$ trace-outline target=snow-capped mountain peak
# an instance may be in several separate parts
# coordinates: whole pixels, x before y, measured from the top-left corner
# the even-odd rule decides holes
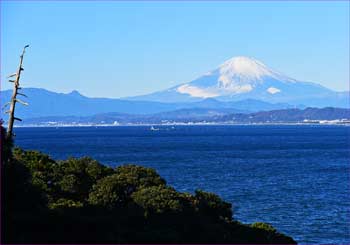
[[[221,101],[236,101],[248,99],[258,100],[275,103],[307,104],[314,105],[318,105],[324,103],[326,98],[338,105],[343,104],[347,97],[337,93],[318,84],[296,80],[282,74],[270,68],[263,63],[253,58],[240,56],[234,57],[226,61],[211,71],[189,82],[181,84],[163,91],[156,92],[148,95],[135,97],[134,99],[138,99],[165,102],[199,101],[208,98],[214,98]]]
[[[248,77],[254,79],[259,79],[264,76],[269,76],[274,75],[274,72],[273,72],[265,65],[259,61],[255,59],[247,57],[242,56],[236,57],[235,57],[228,60],[218,67],[221,75],[237,76],[241,76]]]
[[[254,90],[257,87],[262,84],[268,79],[279,80],[285,82],[296,82],[294,80],[284,76],[279,73],[274,71],[261,62],[253,58],[241,56],[229,59],[214,70],[199,78],[189,83],[184,84],[176,88],[177,93],[187,94],[193,97],[202,98],[206,98],[222,96],[231,96],[237,94],[247,93]],[[282,90],[278,88],[272,89],[266,91],[270,94],[275,94]]]
[[[286,82],[296,82],[296,80],[290,78],[281,74],[281,73],[275,71],[270,68],[263,63],[253,58],[241,56],[234,57],[221,64],[213,73],[219,74],[218,82],[219,82],[218,86],[223,88],[238,87],[236,86],[246,87],[246,89],[238,92],[248,92],[259,84],[263,83],[264,79],[268,77]]]

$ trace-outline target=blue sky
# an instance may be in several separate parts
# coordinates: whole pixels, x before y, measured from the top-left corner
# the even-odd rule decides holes
[[[187,82],[213,69],[226,60],[235,56],[249,56],[257,59],[274,69],[299,80],[316,82],[338,91],[349,90],[349,2],[289,2],[159,2],[118,2],[114,1],[102,2],[93,1],[85,2],[40,2],[1,1],[1,89],[9,89],[11,85],[5,81],[5,75],[12,73],[16,70],[21,49],[26,44],[30,44],[24,62],[23,87],[40,87],[59,92],[68,92],[75,89],[86,95],[96,97],[119,97],[143,94],[171,87],[180,83]]]

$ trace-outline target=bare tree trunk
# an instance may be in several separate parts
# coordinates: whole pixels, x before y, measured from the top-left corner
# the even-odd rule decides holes
[[[13,82],[14,86],[12,95],[10,103],[10,107],[9,111],[6,112],[9,113],[8,127],[7,130],[7,139],[8,139],[12,138],[13,134],[13,128],[14,120],[18,120],[21,121],[21,119],[15,117],[15,110],[16,102],[19,102],[25,105],[29,105],[27,103],[20,101],[22,100],[17,99],[17,94],[24,95],[20,93],[18,93],[18,89],[21,89],[19,85],[19,83],[22,70],[23,72],[23,68],[22,66],[25,50],[30,45],[26,45],[24,48],[22,53],[20,57],[20,61],[17,73],[14,74],[9,76],[10,77],[16,76],[15,80],[9,80],[9,82]]]

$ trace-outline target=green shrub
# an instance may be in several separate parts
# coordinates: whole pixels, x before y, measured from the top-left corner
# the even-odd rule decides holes
[[[271,225],[266,223],[260,222],[256,222],[252,224],[251,223],[251,227],[257,229],[266,230],[264,231],[275,233],[276,231],[276,229]]]
[[[232,204],[224,201],[217,195],[213,193],[207,192],[205,192],[201,190],[196,190],[195,193],[195,204],[197,207],[200,213],[213,217],[222,218],[226,219],[231,220],[233,215],[232,208]]]
[[[0,121],[0,137],[1,143],[0,141],[1,149],[1,159],[2,163],[5,163],[9,161],[12,157],[13,139],[11,138],[6,138],[6,133],[7,135],[6,129],[1,125],[3,122],[1,118]]]
[[[16,147],[13,152],[14,156],[15,159],[24,163],[30,170],[35,171],[46,171],[56,162],[50,158],[47,154],[42,153],[38,151],[31,151],[33,150],[26,151]]]
[[[61,192],[60,195],[61,197],[65,197],[82,202],[86,200],[90,191],[91,191],[93,185],[100,179],[113,173],[113,169],[105,166],[90,158],[85,157],[83,158],[70,158],[67,160],[59,162],[54,170],[56,178],[56,182]]]
[[[70,199],[79,202],[85,202],[92,187],[98,180],[106,176],[114,173],[113,169],[105,166],[88,157],[80,158],[70,158],[64,161],[55,162],[47,155],[37,151],[25,151],[15,147],[13,155],[15,160],[25,165],[30,171],[32,184],[46,193],[48,200],[54,204],[58,199]]]
[[[132,193],[141,188],[153,186],[161,186],[165,185],[165,180],[160,177],[156,172],[156,171],[152,169],[134,165],[125,165],[119,167],[115,170],[115,174],[106,177],[98,181],[93,187],[88,199],[90,204],[108,208],[111,209],[118,207],[125,206],[127,200],[129,200]]]
[[[122,177],[126,182],[131,183],[136,187],[144,187],[155,186],[164,185],[167,183],[166,182],[154,169],[130,164],[129,165],[125,165],[117,167],[115,171],[118,175]]]
[[[56,201],[49,204],[49,208],[52,209],[56,209],[73,208],[79,208],[83,207],[83,204],[80,202],[68,199],[61,198]]]
[[[92,190],[89,195],[88,201],[90,204],[111,209],[119,206],[124,205],[126,199],[128,195],[128,191],[131,189],[130,185],[121,178],[118,174],[113,174],[115,175],[108,176],[100,180],[93,186]]]
[[[93,181],[95,181],[113,173],[114,173],[113,169],[109,167],[107,167],[101,164],[97,161],[89,157],[85,157],[81,158],[70,158],[64,161],[60,161],[58,165],[62,174],[72,174],[78,176],[78,175],[82,175],[85,177],[87,177]]]
[[[142,188],[136,192],[132,193],[132,198],[135,203],[144,209],[146,218],[150,213],[151,214],[176,213],[183,211],[183,199],[181,194],[172,188],[163,186],[153,186],[151,187]]]
[[[51,185],[54,181],[54,168],[56,163],[49,156],[38,151],[25,151],[19,148],[15,148],[13,152],[13,156],[14,160],[26,166],[31,174],[31,180],[32,184],[42,190],[48,194],[54,192]]]

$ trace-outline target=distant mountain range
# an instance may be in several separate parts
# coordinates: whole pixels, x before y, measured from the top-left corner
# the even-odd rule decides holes
[[[145,115],[141,115],[117,113],[106,113],[89,116],[54,116],[48,117],[30,118],[25,121],[24,125],[42,125],[46,126],[69,125],[111,125],[144,124],[162,124],[185,123],[245,123],[249,124],[254,123],[315,123],[324,120],[330,121],[335,120],[339,122],[350,123],[350,109],[344,109],[327,107],[329,108],[321,108],[291,109],[284,109],[280,110],[264,111],[253,113],[233,113],[228,110],[196,108],[192,109],[183,109],[167,112]]]
[[[44,89],[32,88],[25,88],[21,91],[29,97],[22,100],[29,101],[29,106],[25,107],[19,104],[16,108],[16,112],[17,116],[24,119],[28,118],[50,116],[91,116],[96,114],[112,112],[134,114],[151,114],[182,109],[199,108],[204,108],[208,109],[213,108],[227,112],[252,112],[264,110],[269,110],[287,108],[293,108],[294,106],[288,104],[278,103],[275,104],[251,99],[231,102],[225,101],[220,101],[211,98],[196,102],[178,103],[167,103],[147,101],[131,101],[118,99],[96,98],[91,98],[81,95],[77,90],[67,94],[52,92]],[[12,90],[6,90],[1,92],[1,106],[11,99]],[[7,119],[7,115],[2,110],[2,118]]]
[[[150,120],[150,118],[162,118],[162,120],[202,120],[207,118],[211,120],[215,117],[224,117],[233,114],[249,114],[264,111],[270,111],[295,108],[302,109],[309,107],[327,107],[350,108],[349,92],[336,92],[315,83],[297,81],[271,69],[262,63],[254,59],[245,57],[235,57],[225,62],[217,68],[193,81],[176,86],[167,90],[146,95],[121,99],[101,98],[89,98],[76,91],[69,93],[58,93],[38,88],[23,88],[21,92],[27,95],[28,107],[20,105],[16,106],[16,116],[23,119],[36,118],[46,118],[50,117],[71,119],[82,118],[85,122],[88,118],[93,121],[102,114],[105,118],[113,115],[117,121],[129,119],[136,120]],[[1,106],[11,100],[12,90],[1,91]],[[2,109],[1,117],[6,121],[7,117]],[[296,113],[292,110],[287,110],[286,113]]]
[[[126,98],[129,100],[138,100],[164,102],[188,102],[199,101],[208,98],[214,98],[220,101],[237,101],[251,99],[263,101],[271,103],[286,103],[292,105],[297,105],[302,104],[306,106],[321,107],[331,106],[336,107],[349,107],[349,92],[336,92],[315,83],[299,81],[284,75],[271,69],[261,62],[252,58],[244,57],[234,57],[221,65],[217,68],[190,82],[184,83],[166,90],[146,95]]]

